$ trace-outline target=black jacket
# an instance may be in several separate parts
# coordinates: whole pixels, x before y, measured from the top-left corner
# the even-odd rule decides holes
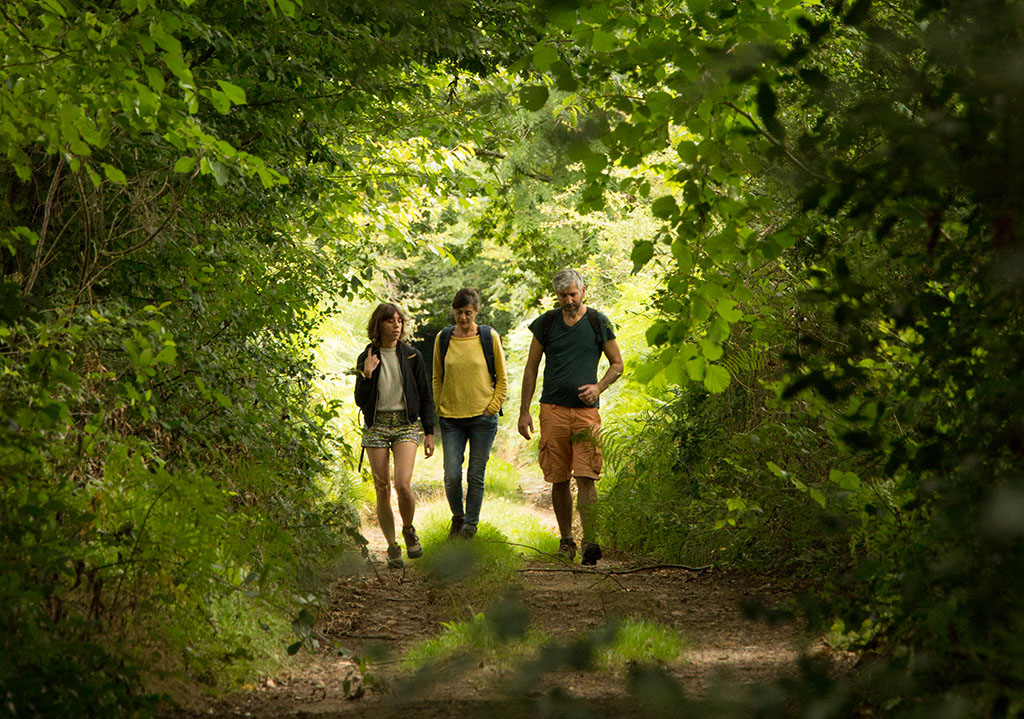
[[[407,344],[398,342],[396,354],[401,372],[408,420],[411,423],[421,421],[424,433],[428,435],[434,434],[434,418],[435,414],[431,383],[427,379],[423,357],[419,351]],[[367,426],[372,426],[375,416],[381,365],[377,366],[368,380],[363,375],[363,369],[366,358],[370,352],[380,356],[379,348],[369,344],[357,359],[356,368],[355,401],[362,411]]]

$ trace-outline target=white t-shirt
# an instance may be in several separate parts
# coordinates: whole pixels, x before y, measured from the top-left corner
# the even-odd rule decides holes
[[[380,348],[381,364],[378,385],[378,396],[376,410],[379,412],[402,411],[406,409],[402,379],[396,348]]]

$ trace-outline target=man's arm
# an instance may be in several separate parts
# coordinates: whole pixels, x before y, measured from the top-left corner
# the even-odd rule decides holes
[[[535,336],[532,340],[523,375],[520,414],[518,425],[518,431],[525,439],[530,439],[534,428],[532,418],[530,414],[530,408],[535,390],[543,348]]]
[[[624,366],[620,350],[614,338],[607,341],[602,349],[609,362],[609,367],[601,379],[595,384],[584,385],[579,388],[579,398],[588,405],[594,405],[601,393],[621,376]]]

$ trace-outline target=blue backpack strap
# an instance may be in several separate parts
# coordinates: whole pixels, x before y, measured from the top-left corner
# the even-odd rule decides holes
[[[479,334],[483,352],[492,381],[492,387],[496,385],[496,374],[495,359],[493,343],[492,328],[486,325],[478,325]],[[498,415],[503,415],[503,411],[499,408]]]
[[[453,324],[442,329],[439,335],[439,350],[441,367],[442,381],[445,373],[445,366],[444,364],[446,355],[455,326]]]
[[[492,387],[496,380],[495,360],[492,333],[492,327],[485,325],[478,325],[479,335],[483,352],[492,381]]]

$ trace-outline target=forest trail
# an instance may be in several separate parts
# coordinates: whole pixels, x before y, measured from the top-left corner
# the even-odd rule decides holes
[[[522,668],[490,656],[448,663],[436,673],[412,671],[401,658],[410,648],[441,634],[448,622],[468,619],[495,606],[495,597],[466,593],[461,582],[439,582],[407,558],[404,570],[387,570],[384,561],[385,544],[371,515],[361,518],[374,564],[337,579],[330,606],[319,619],[316,627],[323,649],[313,654],[303,649],[276,675],[201,710],[205,716],[284,717],[458,717],[475,715],[480,708],[501,716],[563,716],[555,704],[538,713],[536,702],[585,702],[587,716],[643,715],[628,698],[626,665],[571,671],[563,667],[554,672],[529,677]],[[719,570],[650,569],[652,562],[608,552],[594,569],[525,550],[526,558],[511,588],[517,606],[528,610],[532,627],[562,646],[617,619],[634,618],[671,628],[681,635],[686,646],[679,659],[661,665],[691,698],[720,690],[730,692],[792,672],[800,652],[826,650],[792,623],[768,624],[746,618],[741,606],[744,601],[761,600],[770,604],[785,597],[785,590],[765,579]],[[556,526],[542,478],[522,477],[523,500],[555,534]],[[426,470],[417,468],[418,517],[433,503],[444,503],[439,476],[422,478]],[[367,663],[357,667],[352,658],[365,658]]]

